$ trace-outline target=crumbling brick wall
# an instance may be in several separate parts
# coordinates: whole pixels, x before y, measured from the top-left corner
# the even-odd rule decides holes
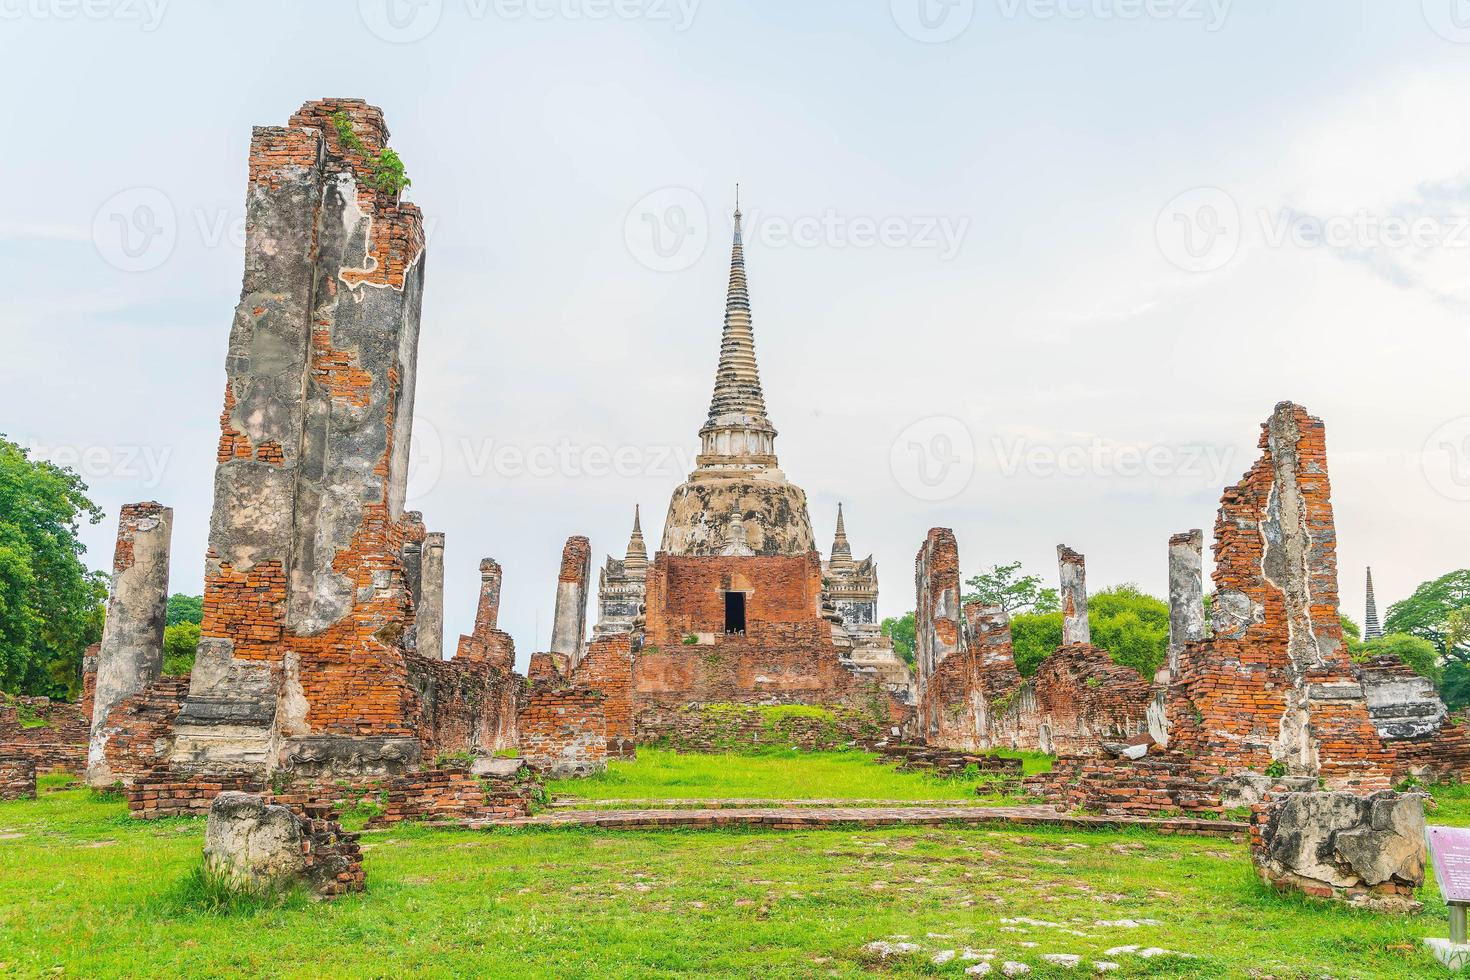
[[[104,722],[111,734],[104,747],[106,771],[113,783],[129,784],[138,778],[168,764],[173,750],[173,723],[191,683],[188,675],[177,677],[162,677],[136,694],[122,700],[109,711]]]
[[[1148,731],[1148,708],[1153,696],[1152,687],[1131,668],[1116,664],[1105,650],[1086,644],[1063,646],[1042,661],[1033,677],[1012,693],[994,719],[992,735],[995,744],[1068,756],[1096,756],[1104,753],[1103,742],[1121,742]]]
[[[633,688],[634,657],[631,634],[616,634],[590,643],[583,658],[572,671],[571,681],[576,686],[599,692],[603,695],[602,708],[606,726],[608,756],[614,758],[631,758],[635,756]]]
[[[1450,715],[1431,680],[1423,677],[1393,656],[1378,656],[1354,668],[1363,685],[1370,717],[1384,742],[1395,754],[1394,783],[1410,776],[1431,780],[1462,780],[1470,775],[1470,727],[1464,718]]]
[[[1375,789],[1387,786],[1394,766],[1393,751],[1384,745],[1368,714],[1362,687],[1348,663],[1338,611],[1335,540],[1323,423],[1298,406],[1283,402],[1263,426],[1259,446],[1263,454],[1238,485],[1226,489],[1215,528],[1214,638],[1184,647],[1179,675],[1172,683],[1168,705],[1170,748],[1187,754],[1205,769],[1262,772],[1276,760],[1292,775],[1321,776],[1331,788]]]
[[[30,759],[40,772],[66,771],[79,774],[85,771],[90,723],[90,714],[84,714],[81,705],[58,701],[43,697],[0,697],[0,756]]]
[[[30,758],[0,758],[0,801],[9,801],[23,799],[35,799],[37,795],[37,764]]]
[[[417,697],[409,716],[416,720],[422,760],[429,761],[440,755],[467,751],[488,753],[513,747],[516,742],[516,696],[524,682],[511,671],[475,660],[436,661],[414,656],[407,661],[409,681]]]
[[[605,769],[607,756],[607,725],[603,710],[601,693],[583,688],[559,687],[549,684],[537,684],[518,718],[520,737],[520,758],[528,767],[549,778],[588,775]]]

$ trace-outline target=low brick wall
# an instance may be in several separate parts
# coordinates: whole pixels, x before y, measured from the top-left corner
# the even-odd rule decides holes
[[[37,787],[36,783],[37,769],[33,760],[22,758],[13,759],[0,759],[0,801],[6,801],[24,799],[35,799],[37,795]]]
[[[605,770],[607,755],[607,729],[601,693],[581,688],[558,688],[542,684],[535,687],[518,718],[521,760],[528,766],[542,775],[552,778],[587,775]]]
[[[736,752],[795,747],[807,751],[830,751],[847,747],[860,740],[872,740],[882,728],[870,715],[844,704],[806,706],[738,704],[688,704],[678,708],[655,708],[642,711],[637,720],[640,741],[681,752],[702,753]]]
[[[0,751],[8,757],[31,759],[40,773],[63,771],[79,774],[85,771],[87,758],[90,718],[84,715],[81,706],[40,697],[14,697],[0,696]]]
[[[316,894],[328,898],[343,894],[365,891],[365,877],[358,833],[345,832],[338,821],[333,818],[329,806],[312,805],[291,809],[296,810],[305,840],[304,844],[308,879],[313,881]]]
[[[1058,759],[1050,772],[1029,777],[1024,781],[1027,792],[1064,810],[1078,809],[1110,816],[1164,817],[1183,814],[1216,816],[1224,812],[1219,791],[1209,785],[1209,776],[1198,771],[1186,761],[1127,760],[1091,757],[1064,757]]]
[[[206,817],[214,798],[222,792],[233,791],[261,794],[266,791],[265,781],[258,776],[244,775],[228,775],[182,778],[165,770],[138,777],[126,790],[129,816],[135,819],[154,819],[166,817]]]
[[[445,820],[517,818],[529,815],[534,788],[530,780],[502,777],[473,775],[467,768],[449,768],[415,772],[393,777],[377,777],[354,780],[298,781],[273,794],[258,776],[236,775],[182,778],[163,770],[139,779],[126,789],[130,816],[137,819],[206,816],[215,797],[226,790],[252,793],[303,812],[310,807],[330,813],[361,801],[382,802],[385,811],[370,818],[369,826],[382,826],[413,819]]]

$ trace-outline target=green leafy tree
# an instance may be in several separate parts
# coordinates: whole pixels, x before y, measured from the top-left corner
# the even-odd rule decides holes
[[[178,676],[189,673],[193,668],[196,652],[200,637],[200,628],[197,623],[185,621],[166,626],[164,632],[164,653],[163,674],[170,676]]]
[[[1089,598],[1089,624],[1094,645],[1106,650],[1115,662],[1133,668],[1144,678],[1151,679],[1167,655],[1168,631],[1168,607],[1166,602],[1143,592],[1134,584],[1124,584],[1092,594]],[[1013,650],[1018,671],[1026,676],[1033,674],[1043,659],[1060,647],[1062,635],[1062,615],[1058,612],[1026,613],[1012,617]]]
[[[1026,610],[1041,614],[1058,611],[1060,606],[1057,588],[1043,587],[1040,576],[1020,574],[1021,562],[1014,563],[993,566],[990,570],[971,577],[965,583],[969,590],[963,597],[963,603],[978,601],[988,605],[1002,607],[1008,614]]]
[[[911,611],[900,617],[890,617],[883,620],[880,625],[880,631],[891,640],[895,651],[911,668],[914,664],[915,658],[914,648],[915,644],[916,618],[915,613]]]
[[[1409,633],[1431,642],[1442,657],[1463,661],[1470,660],[1470,634],[1466,620],[1470,606],[1470,569],[1460,569],[1420,585],[1410,597],[1392,605],[1384,622],[1385,633]]]
[[[1356,644],[1361,642],[1361,629],[1356,622],[1344,614],[1340,614],[1340,619],[1341,625],[1350,649]]]
[[[1470,705],[1470,666],[1461,661],[1451,661],[1443,667],[1443,679],[1440,685],[1441,696],[1450,711],[1459,711]]]
[[[81,560],[85,549],[77,537],[81,519],[96,525],[102,518],[102,510],[86,496],[87,487],[73,470],[30,458],[26,450],[0,436],[0,689],[12,693],[63,697],[75,692],[84,648],[100,638],[106,583],[103,574],[89,571]]]
[[[166,608],[166,627],[184,623],[198,624],[202,622],[202,596],[190,596],[179,593],[169,595]]]

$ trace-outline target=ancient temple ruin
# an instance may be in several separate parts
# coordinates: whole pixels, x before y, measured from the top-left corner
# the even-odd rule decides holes
[[[191,677],[162,677],[162,625],[168,588],[170,509],[149,501],[121,512],[109,613],[74,746],[29,745],[25,771],[84,757],[93,786],[125,785],[138,816],[202,811],[212,793],[282,782],[303,800],[323,786],[377,779],[399,813],[482,814],[526,806],[516,789],[489,786],[494,753],[508,748],[541,774],[586,775],[652,741],[699,745],[709,714],[754,713],[740,737],[761,737],[760,710],[795,705],[820,709],[828,745],[911,743],[972,754],[1013,747],[1058,755],[1058,767],[1032,789],[1056,802],[1113,812],[1214,811],[1294,781],[1368,792],[1410,775],[1440,778],[1470,773],[1470,732],[1446,712],[1432,685],[1390,657],[1351,664],[1339,622],[1335,539],[1323,424],[1292,403],[1280,403],[1262,428],[1260,460],[1224,496],[1215,525],[1212,622],[1205,622],[1202,531],[1167,539],[1170,609],[1167,659],[1150,679],[1114,662],[1090,631],[1085,556],[1058,545],[1062,643],[1025,679],[1017,671],[1006,610],[963,600],[959,544],[949,529],[931,529],[915,559],[916,663],[911,673],[879,627],[877,562],[854,557],[841,504],[829,555],[818,552],[804,492],[780,470],[758,371],[738,205],[716,378],[694,469],[672,494],[658,548],[650,559],[637,507],[626,549],[599,569],[595,623],[589,626],[592,543],[580,534],[566,540],[558,569],[551,640],[518,676],[514,640],[498,626],[504,569],[484,557],[473,629],[449,645],[444,634],[444,536],[404,506],[425,257],[421,215],[378,170],[389,136],[380,111],[354,99],[307,102],[284,127],[257,127],[250,143],[244,288],[230,333],[198,657]]]

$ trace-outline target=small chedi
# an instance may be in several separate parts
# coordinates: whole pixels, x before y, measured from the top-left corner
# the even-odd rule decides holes
[[[962,601],[960,549],[951,530],[931,529],[915,558],[916,662],[911,672],[878,627],[878,566],[854,555],[840,504],[830,554],[819,553],[805,494],[780,468],[758,369],[738,201],[715,383],[693,471],[672,493],[658,546],[650,556],[637,506],[627,547],[600,567],[592,625],[592,543],[575,535],[563,545],[550,643],[517,675],[515,643],[499,626],[503,568],[485,557],[472,632],[444,643],[444,538],[405,504],[426,254],[421,215],[382,164],[389,136],[381,111],[356,99],[309,101],[284,125],[254,129],[250,150],[244,283],[228,341],[198,662],[188,678],[160,676],[172,511],[152,501],[122,509],[105,636],[89,667],[83,706],[27,705],[58,722],[41,736],[0,705],[0,786],[23,794],[39,769],[85,766],[93,786],[127,788],[132,815],[205,814],[223,791],[251,794],[224,807],[257,821],[278,805],[303,822],[351,792],[383,792],[391,802],[382,822],[421,817],[479,821],[526,813],[529,776],[591,774],[647,743],[724,748],[765,737],[772,716],[801,719],[779,735],[812,748],[863,742],[912,759],[1014,748],[1056,754],[1053,772],[1029,780],[1030,791],[1058,804],[1111,814],[1208,813],[1257,804],[1271,880],[1312,877],[1270,839],[1293,820],[1292,790],[1347,792],[1375,830],[1383,792],[1405,777],[1463,777],[1470,768],[1470,737],[1428,684],[1391,658],[1351,664],[1339,624],[1336,554],[1324,426],[1296,404],[1280,403],[1262,428],[1259,460],[1224,495],[1214,530],[1212,622],[1205,619],[1201,530],[1167,539],[1170,609],[1168,659],[1150,679],[1116,663],[1091,637],[1084,554],[1058,546],[1063,642],[1028,678],[1017,672],[1005,609]],[[1359,823],[1333,824],[1344,860],[1376,899],[1413,881],[1412,861],[1398,862],[1382,880],[1358,859]]]

